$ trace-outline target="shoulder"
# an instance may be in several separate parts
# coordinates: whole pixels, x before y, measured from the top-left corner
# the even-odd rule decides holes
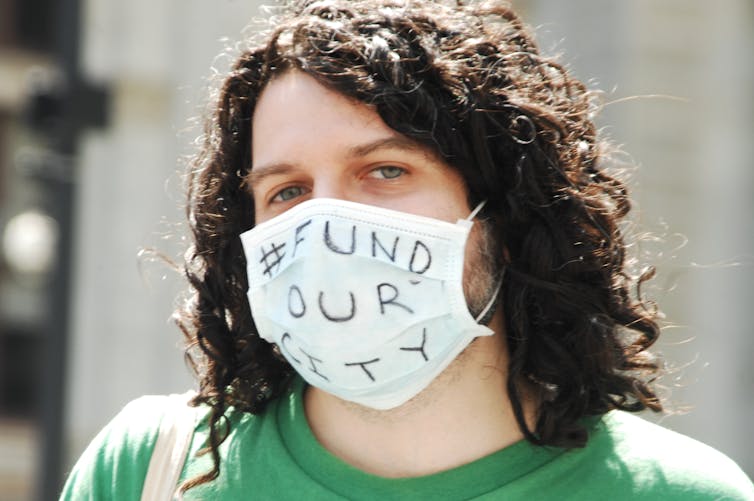
[[[637,416],[622,411],[614,411],[605,415],[596,425],[590,443],[587,448],[597,452],[602,459],[601,469],[611,475],[626,479],[628,486],[637,498],[663,495],[670,499],[711,499],[754,500],[754,487],[751,481],[735,462],[722,453],[698,441],[649,422]]]
[[[143,396],[129,403],[97,434],[77,462],[70,474],[61,496],[61,500],[110,499],[139,499],[148,466],[162,420],[175,401],[175,397],[163,396]]]

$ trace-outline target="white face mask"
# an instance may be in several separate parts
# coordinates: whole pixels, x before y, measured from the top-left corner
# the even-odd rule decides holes
[[[453,224],[434,219],[347,201],[317,198],[306,201],[242,234],[249,283],[248,298],[255,323],[261,336],[269,342],[277,344],[287,360],[308,383],[341,398],[377,409],[388,409],[401,405],[424,389],[475,337],[492,335],[494,331],[476,322],[485,315],[496,299],[497,290],[486,307],[475,320],[468,311],[462,284],[465,245],[478,207],[469,218]]]

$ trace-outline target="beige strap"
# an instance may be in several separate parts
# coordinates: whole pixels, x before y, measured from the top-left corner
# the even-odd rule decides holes
[[[192,391],[182,394],[173,394],[168,397],[168,404],[160,426],[158,437],[149,464],[141,497],[141,501],[170,501],[174,499],[177,483],[184,465],[193,434],[198,409],[187,405],[188,401],[196,394]]]

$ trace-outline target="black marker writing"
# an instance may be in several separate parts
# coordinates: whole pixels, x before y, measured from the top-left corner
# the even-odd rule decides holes
[[[285,255],[285,252],[279,252],[284,249],[286,244],[284,243],[277,245],[273,242],[269,251],[266,251],[263,246],[259,246],[262,253],[262,257],[259,262],[265,264],[264,274],[271,277],[272,268],[279,269],[281,261]],[[274,258],[272,256],[274,252]],[[270,261],[267,261],[269,257]]]
[[[362,362],[345,363],[344,366],[360,366],[366,374],[370,379],[370,380],[374,382],[375,378],[371,372],[367,369],[366,365],[377,362],[381,359],[376,358],[371,360]]]
[[[301,291],[297,285],[293,285],[289,288],[288,301],[288,310],[291,315],[295,318],[299,318],[303,316],[306,311],[306,307]],[[294,309],[294,296],[298,296],[298,309]]]
[[[303,353],[309,358],[310,366],[310,370],[318,375],[327,381],[330,379],[320,372],[319,372],[318,368],[315,363],[316,362],[322,363],[322,360],[310,355],[302,349],[300,347],[299,350]]]
[[[414,246],[409,264],[409,270],[418,274],[422,274],[428,270],[432,261],[431,253],[429,249],[425,244],[418,240],[417,240]],[[424,255],[423,259],[425,260],[424,267],[420,269],[415,263],[417,260],[421,261],[421,254]],[[420,246],[423,251],[424,252],[420,252]]]
[[[303,242],[305,238],[299,238],[301,231],[311,223],[311,218],[298,226],[295,231],[294,242],[294,247],[291,256],[291,258],[295,257],[296,251],[299,243]]]
[[[424,359],[425,361],[429,361],[425,351],[425,347],[427,338],[426,333],[426,328],[423,328],[421,345],[418,347],[401,347],[400,350],[407,351],[419,351]]]
[[[324,307],[324,292],[321,291],[318,298],[319,306],[321,312],[326,319],[335,322],[345,322],[351,320],[355,316],[356,310],[355,298],[353,293],[349,292],[350,299],[351,303],[350,309],[350,313],[344,316],[338,316],[332,315],[327,312]]]
[[[329,225],[329,221],[325,221],[324,238],[325,243],[329,249],[339,254],[345,254],[347,255],[355,253],[356,239],[356,226],[354,225],[352,226],[351,235],[351,246],[350,250],[344,250],[338,246],[333,242],[330,234]]]
[[[393,243],[391,252],[387,250],[378,239],[376,234],[374,231],[371,233],[372,239],[372,257],[376,257],[376,251],[378,246],[382,251],[391,261],[391,262],[395,262],[397,246],[400,237],[396,236]]]
[[[288,354],[289,356],[295,363],[300,364],[300,360],[298,360],[294,355],[293,357],[292,353],[288,347],[286,341],[291,339],[290,333],[285,332],[281,338],[281,345],[285,350]]]
[[[399,295],[398,289],[393,285],[389,283],[380,283],[377,287],[378,298],[380,303],[380,309],[382,314],[385,314],[385,305],[393,305],[404,309],[410,313],[415,313],[412,309],[407,306],[396,301]],[[383,295],[383,289],[392,289],[392,296],[386,299]]]

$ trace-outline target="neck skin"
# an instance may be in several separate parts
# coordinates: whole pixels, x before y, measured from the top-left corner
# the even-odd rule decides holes
[[[498,309],[490,324],[496,335],[476,338],[458,358],[422,392],[404,405],[387,411],[378,411],[345,401],[312,386],[307,387],[304,399],[305,411],[310,426],[317,440],[333,454],[349,464],[371,474],[391,478],[414,477],[432,474],[466,464],[513,444],[523,438],[510,405],[506,388],[508,355],[503,335],[502,308]],[[533,416],[531,403],[523,402],[530,428]]]

